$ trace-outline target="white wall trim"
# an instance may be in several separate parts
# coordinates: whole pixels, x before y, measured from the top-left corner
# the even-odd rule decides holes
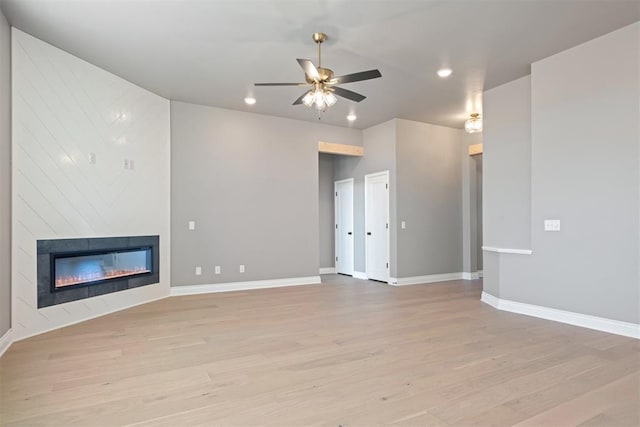
[[[462,275],[462,279],[465,280],[476,280],[483,276],[481,271],[476,271],[478,272],[463,272]]]
[[[322,266],[319,270],[319,274],[321,275],[326,274],[335,274],[335,267],[326,267],[322,268]]]
[[[354,271],[353,278],[364,280],[368,280],[368,277],[366,273],[364,272]]]
[[[507,300],[498,298],[483,291],[481,298],[482,301],[500,310],[526,315],[596,330],[638,339],[640,339],[640,325],[621,321],[572,312]]]
[[[319,276],[310,276],[306,277],[286,278],[281,279],[263,280],[240,282],[236,282],[196,285],[182,286],[170,287],[170,296],[190,295],[199,294],[236,291],[258,289],[272,288],[315,284],[320,284],[321,280]]]
[[[391,277],[388,283],[393,286],[400,286],[421,284],[448,281],[455,280],[459,280],[463,279],[463,272],[457,272],[455,273],[450,273],[430,275],[409,277],[397,278]]]
[[[7,351],[13,342],[13,335],[11,327],[10,329],[6,331],[4,335],[0,338],[0,358]]]
[[[482,249],[485,251],[501,253],[518,254],[532,255],[532,250],[530,249],[520,249],[506,248],[502,248],[487,246],[482,246]]]

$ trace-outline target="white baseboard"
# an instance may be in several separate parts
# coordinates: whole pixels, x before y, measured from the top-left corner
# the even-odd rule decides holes
[[[481,301],[497,309],[500,309],[499,302],[500,304],[500,299],[484,291],[482,291],[481,297]]]
[[[327,274],[335,274],[335,271],[336,273],[335,267],[325,267],[319,269],[319,273],[320,275]]]
[[[210,284],[182,286],[170,287],[170,296],[190,295],[199,294],[236,291],[245,290],[259,289],[283,287],[316,284],[320,284],[321,280],[319,276],[304,277],[264,280]]]
[[[463,274],[461,271],[456,273],[450,273],[420,276],[397,278],[390,277],[388,283],[393,286],[400,286],[420,284],[439,282],[463,279]]]
[[[13,341],[13,336],[12,329],[8,329],[2,337],[0,337],[0,357],[8,350],[11,345]]]
[[[478,272],[463,272],[462,275],[462,279],[465,280],[476,280],[483,276],[481,271],[476,271]]]
[[[364,272],[354,271],[352,277],[358,279],[364,280],[368,280],[368,277],[366,273]]]
[[[556,309],[512,301],[498,298],[483,291],[481,298],[482,301],[500,310],[521,314],[592,329],[633,338],[640,339],[640,325],[626,322]]]

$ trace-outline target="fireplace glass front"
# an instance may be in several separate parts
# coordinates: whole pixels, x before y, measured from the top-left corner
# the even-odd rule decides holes
[[[86,286],[112,280],[147,274],[151,274],[153,270],[152,259],[152,247],[142,247],[103,251],[84,251],[80,253],[51,253],[53,263],[51,263],[53,280],[52,287],[53,292],[73,287]]]

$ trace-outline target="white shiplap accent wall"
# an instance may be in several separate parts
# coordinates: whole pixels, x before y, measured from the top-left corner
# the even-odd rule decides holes
[[[169,295],[170,203],[170,138],[169,101],[130,83],[14,28],[12,32],[13,176],[12,309],[12,327],[15,340]],[[37,310],[36,263],[36,239],[42,239],[160,234],[160,265],[161,283]],[[134,170],[124,170],[124,159],[134,159]],[[96,164],[90,164],[89,155],[95,153]]]

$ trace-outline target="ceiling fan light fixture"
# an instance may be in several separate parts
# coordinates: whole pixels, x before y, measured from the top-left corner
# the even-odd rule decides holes
[[[307,93],[301,100],[304,105],[308,107],[314,107],[319,110],[323,110],[336,104],[338,98],[329,90],[321,88],[315,88]]]
[[[313,105],[315,97],[314,91],[310,91],[303,97],[302,102],[306,107],[310,107]]]
[[[330,107],[334,105],[337,101],[337,97],[331,92],[330,91],[326,91],[325,94],[325,101],[328,107]]]
[[[314,100],[314,105],[316,109],[321,110],[325,108],[325,99],[324,94],[321,90],[317,90],[315,91]]]
[[[464,125],[466,133],[473,133],[482,132],[483,126],[482,120],[479,113],[472,113],[470,118],[466,120]]]

